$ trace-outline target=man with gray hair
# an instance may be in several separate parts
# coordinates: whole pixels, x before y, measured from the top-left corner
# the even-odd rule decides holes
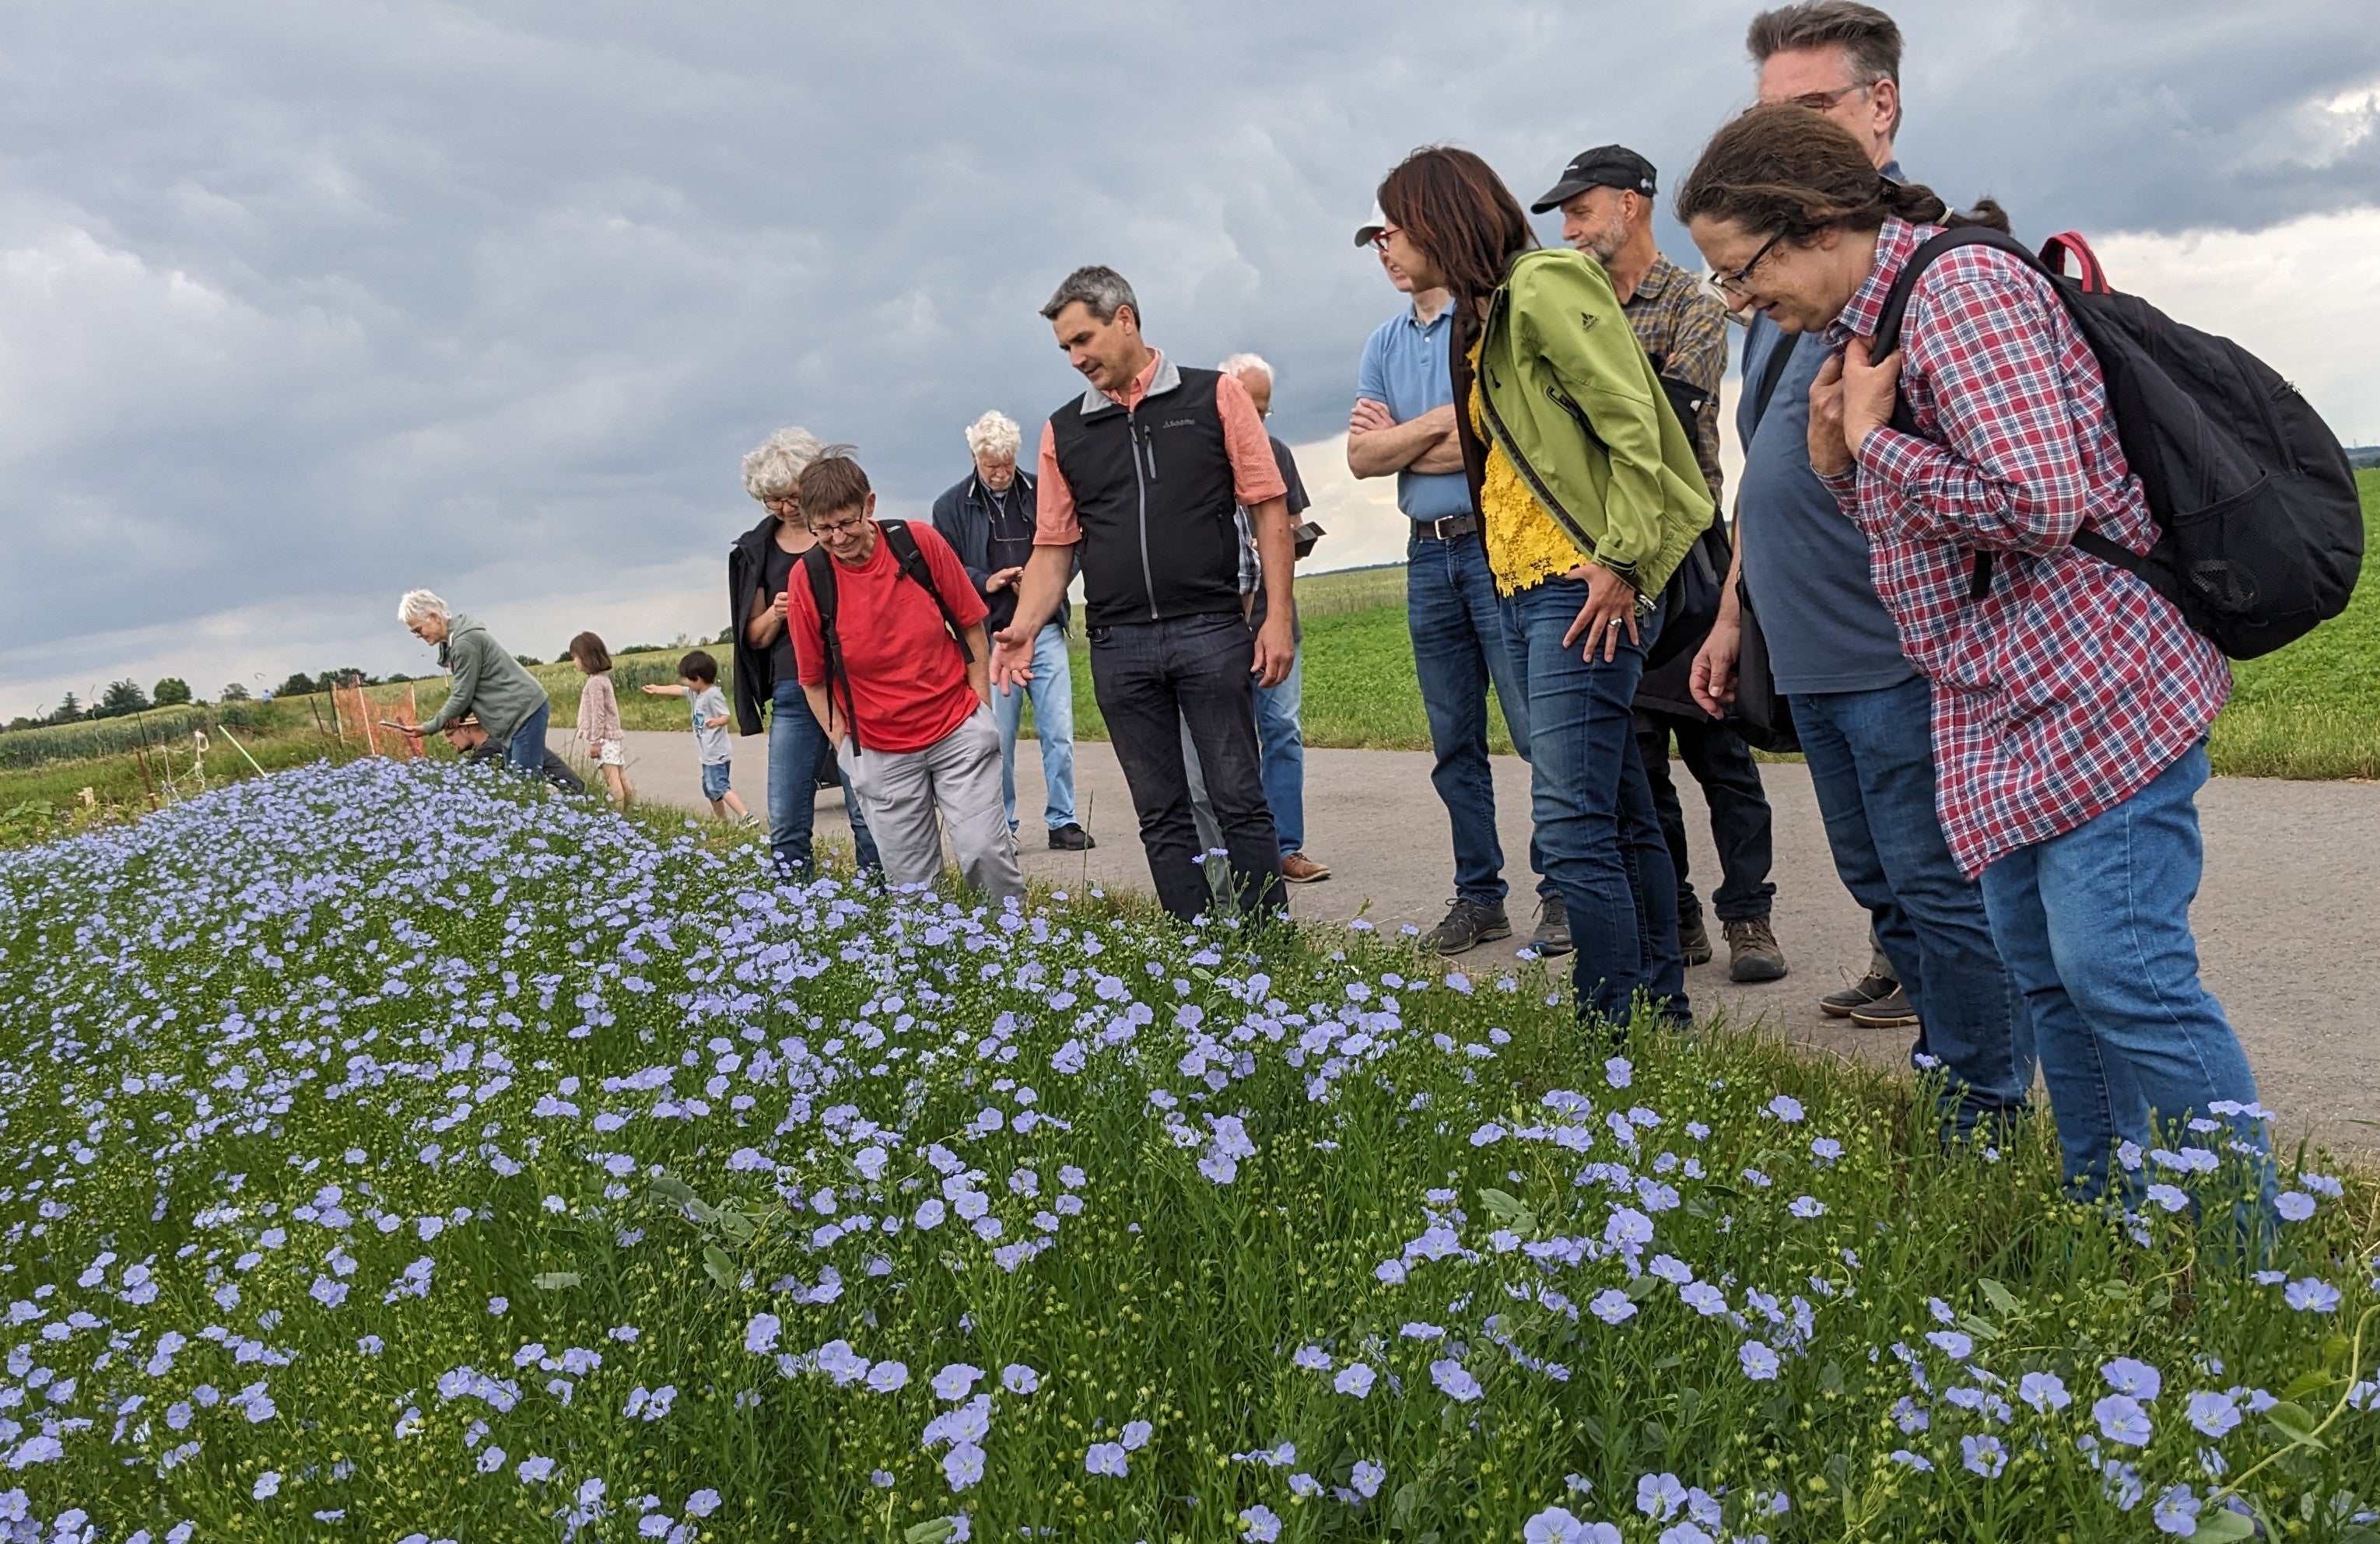
[[[932,509],[932,525],[953,548],[989,609],[986,626],[992,633],[1007,626],[1015,612],[1018,585],[1032,553],[1036,524],[1035,479],[1015,464],[1022,435],[1016,422],[994,409],[984,414],[965,431],[974,470],[938,498]],[[1011,832],[1017,828],[1014,765],[1024,704],[1030,697],[1043,769],[1048,844],[1051,850],[1080,851],[1097,846],[1075,817],[1072,673],[1066,637],[1069,609],[1062,597],[1055,615],[1036,634],[1030,650],[1031,680],[1023,685],[995,685],[990,703],[1001,735],[1004,807]]]
[[[1978,1098],[2012,1109],[2023,1105],[2032,1079],[2031,1014],[1999,957],[1978,885],[1963,875],[1949,849],[1937,811],[1931,686],[1909,661],[1873,581],[1868,543],[1812,470],[1808,447],[1809,388],[1830,352],[1824,337],[1805,337],[1755,313],[1745,338],[1737,428],[1746,455],[1740,477],[1735,559],[1718,619],[1691,668],[1696,703],[1714,713],[1733,698],[1742,628],[1740,592],[1755,609],[1777,691],[1786,694],[1840,878],[1870,916],[1878,958],[1862,980],[1820,1000],[1822,1008],[1860,1027],[1916,1027],[1915,1053],[1932,1056]],[[1890,16],[1854,0],[1815,0],[1760,13],[1746,33],[1761,103],[1799,103],[1852,133],[1883,176],[1898,180],[1901,34]],[[1729,305],[1742,306],[1761,258],[1716,281]]]
[[[440,597],[426,589],[414,589],[401,597],[397,619],[419,639],[437,647],[439,665],[451,673],[448,695],[439,710],[421,725],[403,725],[404,731],[414,737],[440,731],[470,714],[516,769],[534,774],[543,770],[550,705],[545,688],[472,617],[454,612]]]
[[[1032,679],[1031,647],[1060,602],[1080,557],[1095,692],[1132,794],[1155,887],[1166,911],[1186,923],[1208,910],[1180,734],[1186,718],[1227,850],[1234,902],[1245,914],[1269,914],[1281,908],[1280,850],[1261,784],[1252,690],[1279,683],[1294,659],[1292,539],[1282,477],[1246,389],[1221,372],[1180,367],[1143,342],[1136,296],[1115,271],[1093,265],[1070,273],[1041,312],[1089,390],[1058,408],[1043,427],[1037,464],[1037,536],[1012,622],[998,634],[993,679],[1009,684]],[[1246,506],[1259,551],[1266,612],[1255,628],[1241,607],[1234,506]]]
[[[1277,685],[1257,687],[1255,696],[1261,778],[1281,855],[1282,878],[1293,885],[1330,879],[1330,868],[1305,853],[1303,791],[1304,747],[1302,736],[1302,630],[1293,618],[1293,643],[1296,649],[1288,673]],[[1310,503],[1292,451],[1278,436],[1269,436],[1269,444],[1286,487],[1287,513],[1293,524],[1293,550],[1302,559],[1323,532],[1302,519]],[[1257,354],[1242,352],[1226,358],[1217,368],[1244,385],[1261,420],[1269,418],[1275,377],[1271,366]],[[1261,587],[1261,564],[1245,507],[1240,505],[1233,513],[1242,552],[1240,582],[1244,607],[1254,621]],[[1222,845],[1195,754],[1189,751],[1185,729],[1185,759],[1200,840],[1210,854]]]

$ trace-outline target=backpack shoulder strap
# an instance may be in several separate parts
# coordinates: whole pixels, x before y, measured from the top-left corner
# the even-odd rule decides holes
[[[1953,249],[1970,246],[1990,246],[2010,254],[2029,267],[2046,275],[2050,271],[2025,244],[2010,235],[1986,226],[1970,225],[1943,230],[1921,245],[1907,261],[1888,294],[1872,345],[1874,356],[1880,359],[1897,349],[1905,313],[1917,283],[1933,263]]]
[[[1801,334],[1780,332],[1765,361],[1760,377],[1755,387],[1752,404],[1752,425],[1755,433],[1801,340]]]
[[[831,557],[822,545],[815,545],[803,553],[799,561],[824,632],[831,637],[838,612],[839,590],[832,570]]]
[[[819,617],[830,707],[832,711],[839,694],[846,722],[856,727],[856,704],[845,668],[837,628],[839,587],[831,555],[822,545],[814,545],[798,560]]]
[[[940,591],[912,529],[906,520],[880,521],[880,529],[891,546],[901,573],[924,590],[933,601],[965,659],[972,663],[974,656],[965,633]]]

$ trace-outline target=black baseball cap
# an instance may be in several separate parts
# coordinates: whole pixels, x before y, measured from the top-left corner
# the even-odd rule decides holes
[[[1545,213],[1590,187],[1608,187],[1633,191],[1650,198],[1656,191],[1656,170],[1652,163],[1635,151],[1620,145],[1606,145],[1582,152],[1569,163],[1557,184],[1532,205],[1532,213]]]

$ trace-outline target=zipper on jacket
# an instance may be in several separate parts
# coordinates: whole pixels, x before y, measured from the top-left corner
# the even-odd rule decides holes
[[[1149,558],[1147,519],[1147,482],[1154,479],[1152,447],[1151,464],[1148,476],[1144,478],[1135,408],[1127,408],[1126,415],[1128,446],[1135,467],[1140,556],[1151,621],[1160,621]]]

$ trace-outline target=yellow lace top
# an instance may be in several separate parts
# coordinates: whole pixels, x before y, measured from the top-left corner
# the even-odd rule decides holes
[[[1482,535],[1493,578],[1500,594],[1508,596],[1564,574],[1585,560],[1532,491],[1500,445],[1488,433],[1480,389],[1475,380],[1468,405],[1473,429],[1488,446],[1481,495]],[[1475,373],[1480,345],[1475,342],[1470,357]]]

